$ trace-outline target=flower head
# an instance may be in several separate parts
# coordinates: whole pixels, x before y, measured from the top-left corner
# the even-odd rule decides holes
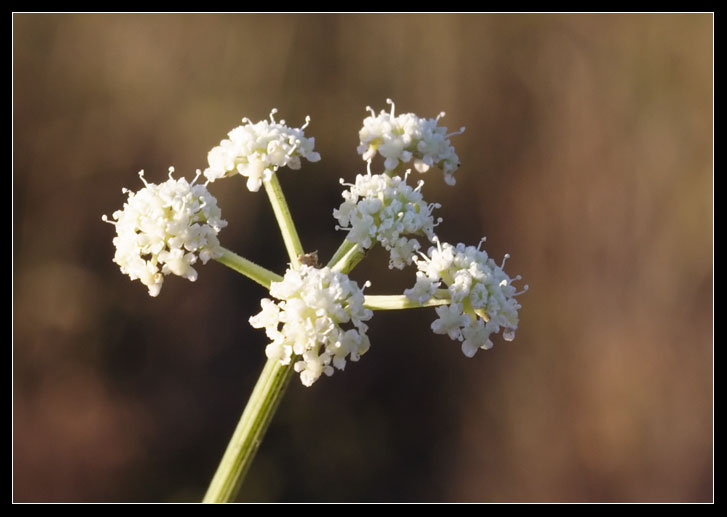
[[[264,120],[254,124],[247,118],[242,119],[243,125],[236,127],[228,133],[228,138],[221,141],[219,146],[214,147],[208,154],[209,167],[203,171],[205,176],[211,183],[217,179],[239,173],[248,178],[247,186],[250,191],[258,192],[263,180],[269,179],[278,168],[286,166],[292,169],[301,169],[301,157],[313,162],[320,161],[320,155],[313,150],[315,141],[314,137],[306,138],[303,131],[310,121],[308,116],[302,128],[291,128],[285,125],[285,120],[275,121],[274,114],[278,111],[274,108],[270,115],[270,121]]]
[[[444,115],[444,111],[434,119],[421,118],[411,112],[396,116],[393,101],[386,99],[391,106],[391,112],[382,111],[377,116],[372,108],[366,107],[372,115],[364,119],[362,128],[359,133],[360,143],[357,150],[364,160],[370,160],[378,153],[385,158],[385,167],[387,171],[393,171],[402,163],[408,163],[414,159],[413,167],[419,172],[426,172],[433,166],[439,167],[444,173],[445,182],[450,185],[455,185],[454,171],[459,167],[459,159],[448,137],[464,132],[464,127],[453,133],[447,133],[447,128],[437,124]]]
[[[442,283],[446,284],[452,304],[436,307],[438,318],[432,324],[432,330],[438,334],[447,334],[450,338],[462,342],[462,352],[469,357],[473,357],[478,349],[488,349],[492,347],[491,335],[503,331],[503,338],[508,341],[513,340],[518,324],[518,310],[522,307],[515,298],[527,289],[527,284],[522,292],[516,292],[513,282],[521,277],[510,278],[504,271],[505,260],[499,265],[478,247],[459,244],[455,246],[437,241],[437,246],[430,248],[428,254],[416,260],[418,271],[416,285],[404,292],[409,298],[423,304],[432,297],[437,287]]]
[[[221,218],[221,213],[216,200],[203,185],[194,185],[183,178],[177,179],[172,178],[173,167],[169,167],[169,180],[158,185],[146,182],[142,170],[139,174],[145,186],[137,192],[122,190],[129,195],[123,209],[113,213],[113,222],[104,215],[103,220],[115,224],[117,235],[112,241],[116,248],[114,260],[132,280],[138,279],[147,286],[151,296],[158,296],[165,275],[174,274],[195,282],[198,272],[192,267],[199,257],[203,263],[219,256],[221,252],[217,234],[228,223]]]
[[[333,271],[327,267],[319,269],[304,265],[297,269],[289,269],[281,282],[272,282],[269,294],[280,301],[265,299],[261,301],[262,311],[249,319],[254,328],[264,328],[271,342],[266,349],[267,358],[277,359],[283,364],[289,364],[295,354],[299,359],[294,366],[304,385],[310,386],[323,374],[332,375],[335,368],[343,370],[347,360],[357,361],[370,347],[366,332],[368,328],[364,322],[372,318],[373,312],[365,307],[363,291],[347,275]],[[345,330],[342,325],[350,327]]]
[[[368,175],[357,175],[355,182],[348,190],[343,192],[344,202],[332,213],[339,223],[339,228],[349,230],[347,240],[358,244],[364,249],[368,249],[377,241],[390,253],[389,267],[401,269],[406,265],[411,263],[420,245],[415,239],[406,236],[423,235],[431,240],[434,235],[435,222],[432,215],[433,208],[439,208],[440,204],[426,204],[420,191],[422,182],[415,188],[407,185],[406,178],[384,174],[372,175],[369,171]]]

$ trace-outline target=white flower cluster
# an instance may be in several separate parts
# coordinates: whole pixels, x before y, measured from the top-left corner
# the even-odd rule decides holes
[[[142,170],[139,174],[146,187],[135,193],[124,189],[128,197],[123,209],[113,213],[113,222],[104,215],[103,220],[115,224],[117,235],[112,241],[116,248],[114,260],[132,280],[138,279],[147,286],[151,296],[158,296],[165,275],[174,274],[195,282],[198,273],[192,266],[200,258],[204,264],[211,258],[219,257],[221,253],[217,233],[228,224],[222,217],[216,200],[203,185],[195,185],[183,178],[176,180],[172,178],[173,167],[169,167],[169,180],[159,185],[145,182]]]
[[[270,115],[270,122],[264,120],[254,124],[247,118],[241,119],[244,125],[236,127],[228,133],[228,138],[221,141],[219,146],[213,148],[208,154],[209,167],[204,171],[205,177],[212,182],[220,178],[231,175],[237,172],[248,178],[247,187],[250,191],[258,192],[263,180],[269,179],[278,168],[286,166],[296,170],[301,168],[301,157],[315,163],[320,160],[320,154],[314,151],[315,138],[306,138],[303,130],[308,124],[310,119],[306,116],[306,123],[300,128],[291,128],[285,125],[285,121],[276,122],[273,116],[278,110],[273,109]]]
[[[267,299],[261,300],[262,311],[249,319],[254,328],[264,328],[271,342],[266,349],[267,358],[277,359],[283,364],[289,364],[294,355],[300,357],[294,366],[304,385],[310,386],[324,373],[331,376],[335,368],[343,370],[347,360],[356,361],[369,349],[370,344],[366,334],[367,326],[364,322],[372,318],[373,312],[365,307],[363,291],[345,274],[334,272],[329,268],[316,268],[304,265],[297,269],[289,269],[281,282],[272,282],[269,293],[280,302]],[[341,324],[350,324],[351,328],[344,330]]]
[[[387,98],[387,103],[392,105],[389,113],[383,110],[377,116],[371,107],[366,107],[372,115],[364,119],[362,128],[359,133],[360,143],[357,150],[367,162],[378,153],[385,158],[384,166],[387,171],[394,171],[400,163],[408,163],[413,159],[413,166],[420,173],[426,172],[435,165],[443,171],[446,184],[455,185],[454,171],[459,167],[459,159],[448,137],[464,132],[464,126],[459,131],[448,134],[446,127],[438,126],[439,119],[444,115],[443,111],[434,119],[421,118],[411,113],[395,116],[393,100]]]
[[[410,235],[424,235],[431,240],[434,235],[435,223],[432,214],[433,209],[440,208],[440,204],[426,204],[420,191],[423,181],[415,189],[406,184],[406,179],[398,176],[391,177],[385,174],[374,175],[370,173],[365,175],[357,175],[355,182],[350,188],[341,194],[345,201],[332,213],[341,225],[337,228],[350,230],[346,239],[360,245],[362,249],[368,249],[376,242],[381,243],[390,253],[389,268],[403,269],[405,265],[411,264],[416,252],[420,246],[417,240],[405,236]]]
[[[510,278],[503,270],[505,259],[500,266],[477,246],[442,244],[437,241],[437,246],[430,248],[428,255],[416,260],[418,269],[416,285],[404,292],[406,296],[420,304],[428,301],[442,282],[447,286],[452,303],[436,307],[438,318],[430,325],[436,334],[447,334],[451,339],[461,341],[463,353],[468,357],[473,357],[479,348],[488,349],[493,346],[490,336],[503,330],[503,339],[513,341],[518,324],[518,311],[521,307],[515,297],[526,290],[518,293],[512,283],[521,277]]]

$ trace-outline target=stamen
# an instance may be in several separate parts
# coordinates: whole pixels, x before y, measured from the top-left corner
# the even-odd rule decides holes
[[[386,103],[391,105],[391,108],[390,115],[393,119],[395,116],[395,105],[392,99],[388,98],[386,99]]]
[[[194,185],[198,178],[201,176],[202,172],[200,169],[196,169],[196,174],[191,183],[191,185]]]
[[[506,253],[503,258],[502,262],[500,266],[500,269],[504,269],[504,266],[506,262],[510,257],[509,253]]]
[[[436,244],[439,252],[441,253],[442,252],[442,248],[440,239],[435,235],[433,239],[433,240]]]
[[[524,293],[529,290],[529,285],[526,284],[521,291],[515,293],[513,296],[518,296]]]
[[[172,166],[171,165],[168,169],[168,175],[169,179],[173,179],[173,174],[175,170],[176,169]]]
[[[477,246],[477,250],[480,251],[481,251],[481,245],[485,243],[487,238],[485,237],[483,237],[479,242]]]
[[[275,124],[276,122],[274,118],[274,113],[275,115],[278,111],[277,108],[273,108],[270,113],[269,117],[271,121],[271,123]]]
[[[429,203],[427,206],[427,213],[431,215],[434,209],[437,209],[441,207],[442,206],[437,203]]]
[[[370,112],[372,117],[375,118],[376,116],[376,114],[374,110],[370,106],[366,106],[365,110],[369,111]]]
[[[463,126],[459,128],[459,130],[453,132],[446,135],[445,134],[445,138],[449,138],[449,137],[461,134],[465,132],[466,127],[464,126]]]
[[[305,119],[305,123],[300,127],[301,130],[305,129],[309,124],[311,119],[310,116],[306,115]]]
[[[422,252],[418,250],[417,249],[417,254],[421,256],[425,261],[430,262],[431,262],[431,260],[427,255]]]
[[[435,121],[437,121],[437,122],[447,114],[443,111],[436,116]]]
[[[106,214],[103,214],[101,218],[102,221],[113,225],[116,226],[117,222],[109,219]]]
[[[145,186],[148,187],[149,185],[145,179],[144,174],[144,169],[140,170],[138,174]]]

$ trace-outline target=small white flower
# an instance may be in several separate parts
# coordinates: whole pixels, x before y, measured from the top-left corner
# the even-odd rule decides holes
[[[412,262],[416,252],[420,246],[417,240],[407,236],[422,235],[431,240],[434,235],[434,228],[441,220],[435,222],[431,212],[440,204],[426,204],[420,191],[422,182],[415,189],[406,184],[406,178],[384,174],[373,175],[369,173],[365,175],[357,175],[355,182],[349,189],[342,194],[345,201],[332,213],[339,223],[338,228],[348,230],[348,240],[357,244],[363,249],[368,249],[377,241],[390,253],[389,267],[401,269]]]
[[[455,185],[454,171],[459,167],[459,159],[448,137],[464,132],[464,127],[453,133],[447,133],[447,128],[437,124],[444,115],[443,111],[434,119],[425,119],[410,113],[395,116],[394,102],[387,98],[387,103],[391,105],[390,113],[383,110],[377,116],[372,108],[366,107],[372,115],[364,119],[362,128],[359,133],[360,143],[357,150],[367,162],[378,153],[385,159],[384,165],[387,171],[393,171],[402,163],[408,163],[414,159],[413,166],[420,173],[426,172],[433,166],[439,167],[444,173],[445,182],[450,185]]]
[[[413,301],[423,304],[432,298],[440,284],[438,281],[434,281],[419,270],[416,274],[417,279],[415,285],[410,289],[405,290],[404,294]]]
[[[454,303],[450,305],[444,305],[436,307],[435,310],[439,318],[434,321],[431,325],[432,330],[438,334],[448,334],[451,340],[462,340],[462,328],[468,325],[471,319],[469,315],[464,314],[462,304]]]
[[[285,121],[276,122],[273,116],[278,110],[273,109],[270,115],[270,121],[264,120],[254,124],[247,118],[241,119],[244,125],[236,127],[228,133],[228,138],[221,141],[219,146],[213,148],[208,154],[209,167],[203,173],[211,183],[217,179],[239,173],[248,178],[247,187],[250,191],[258,192],[263,180],[269,179],[278,168],[286,166],[294,170],[301,169],[301,157],[311,162],[320,161],[320,154],[314,151],[315,138],[306,138],[303,131],[310,121],[308,116],[302,128],[291,128],[285,125]]]
[[[270,290],[271,295],[281,301],[275,302],[267,298],[261,301],[262,311],[249,319],[254,328],[265,328],[267,335],[273,341],[265,348],[268,358],[279,360],[283,364],[290,364],[294,356],[299,356],[294,366],[303,384],[310,387],[322,374],[332,375],[335,369],[343,370],[347,360],[356,361],[369,349],[370,345],[366,332],[368,327],[364,322],[369,320],[373,314],[371,310],[364,307],[364,294],[356,283],[343,273],[333,272],[329,267],[319,269],[304,265],[297,270],[289,269],[281,282],[272,282]],[[343,329],[342,324],[353,328]]]
[[[493,344],[489,337],[491,330],[487,328],[487,326],[482,319],[476,319],[462,329],[463,338],[462,345],[462,350],[465,355],[470,358],[474,356],[478,349],[488,349],[492,348]]]
[[[437,306],[436,311],[439,318],[432,323],[434,333],[449,335],[451,339],[461,341],[463,354],[472,358],[478,349],[488,349],[493,346],[490,336],[501,331],[505,340],[510,341],[514,338],[518,323],[518,311],[521,307],[515,298],[527,289],[527,284],[522,292],[516,292],[513,282],[521,277],[510,278],[503,270],[508,254],[499,266],[479,247],[441,243],[437,239],[437,246],[430,248],[428,254],[415,260],[418,268],[416,284],[404,294],[421,305],[433,297],[437,286],[442,282],[446,284],[452,301],[449,306]]]
[[[183,178],[176,180],[171,176],[174,169],[170,167],[168,180],[159,185],[146,182],[142,170],[139,174],[146,187],[135,193],[124,189],[123,193],[128,193],[128,198],[122,210],[114,212],[112,221],[103,215],[103,220],[115,224],[117,235],[112,241],[116,248],[114,260],[132,280],[138,279],[147,286],[151,296],[158,296],[165,275],[174,274],[195,282],[198,272],[192,267],[199,257],[203,263],[222,254],[216,234],[228,223],[222,219],[216,200],[203,185],[194,185],[195,181],[189,183]]]

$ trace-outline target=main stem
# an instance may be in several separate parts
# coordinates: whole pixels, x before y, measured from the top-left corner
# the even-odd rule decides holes
[[[234,501],[244,478],[249,468],[271,420],[285,392],[293,370],[292,365],[281,365],[278,359],[268,359],[258,380],[204,498],[204,503],[227,502]]]
[[[268,359],[256,384],[205,496],[202,502],[230,502],[234,500],[263,438],[268,426],[282,399],[293,371],[294,359],[287,365],[282,365],[278,359]],[[293,268],[300,268],[299,258],[304,252],[281,187],[276,174],[272,174],[271,178],[263,181],[274,212]],[[219,261],[263,285],[276,281],[276,275],[225,249]]]

